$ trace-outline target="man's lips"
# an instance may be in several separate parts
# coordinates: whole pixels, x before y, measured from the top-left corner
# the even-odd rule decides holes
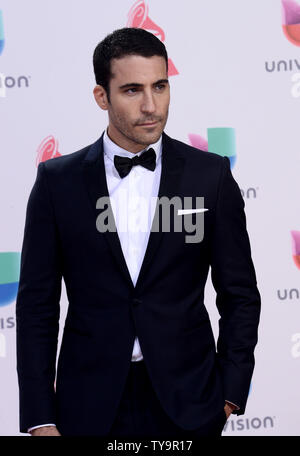
[[[153,126],[157,124],[158,122],[159,121],[156,121],[152,122],[146,122],[137,124],[137,126]]]

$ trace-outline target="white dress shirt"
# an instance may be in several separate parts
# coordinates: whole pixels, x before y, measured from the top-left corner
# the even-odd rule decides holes
[[[155,203],[157,198],[161,174],[161,166],[162,138],[145,149],[135,154],[123,149],[113,142],[105,131],[103,139],[104,155],[104,164],[109,195],[119,238],[126,263],[134,286],[136,284],[146,250],[155,209]],[[132,158],[137,155],[141,155],[147,148],[153,148],[156,154],[156,167],[154,171],[149,170],[139,165],[133,166],[128,175],[123,178],[120,177],[114,165],[114,155],[117,155]],[[134,342],[131,361],[136,362],[142,360],[143,357],[137,336]],[[44,426],[56,426],[51,423],[32,427],[28,431]]]
[[[123,149],[113,142],[105,131],[103,140],[104,152],[104,160],[108,190],[117,229],[123,253],[134,287],[137,281],[146,250],[155,209],[155,204],[158,192],[161,174],[161,163],[162,141],[161,137],[156,143],[149,146],[136,154]],[[114,155],[132,158],[143,153],[147,148],[153,148],[156,154],[156,167],[154,171],[149,170],[139,165],[133,166],[128,175],[122,178],[119,175],[114,164]],[[136,336],[134,343],[132,355],[132,361],[138,361],[143,359],[143,357],[138,339]]]

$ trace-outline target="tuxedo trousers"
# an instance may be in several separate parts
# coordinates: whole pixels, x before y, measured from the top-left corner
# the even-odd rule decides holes
[[[131,362],[131,364],[123,393],[117,411],[113,424],[107,436],[112,437],[151,438],[155,437],[171,439],[184,438],[196,439],[198,437],[209,436],[216,437],[221,436],[222,430],[226,421],[225,411],[217,415],[214,420],[206,424],[203,427],[192,430],[185,430],[174,423],[164,410],[152,386],[144,360],[135,362]]]

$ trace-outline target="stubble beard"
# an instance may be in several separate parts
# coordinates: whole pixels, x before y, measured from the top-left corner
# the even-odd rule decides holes
[[[146,146],[156,143],[159,139],[164,129],[167,122],[168,116],[168,109],[164,117],[160,116],[156,116],[150,117],[143,119],[137,121],[132,124],[126,121],[121,117],[117,115],[112,111],[110,113],[110,122],[119,133],[128,140],[133,143],[137,145]],[[138,127],[139,124],[146,122],[156,121],[160,122],[160,130],[151,132],[151,128],[150,127],[148,133],[139,132],[134,130],[142,129],[144,127]],[[157,126],[152,129],[156,130]]]

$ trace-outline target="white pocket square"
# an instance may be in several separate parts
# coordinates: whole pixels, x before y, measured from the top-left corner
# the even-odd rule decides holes
[[[199,208],[197,209],[184,209],[178,210],[178,215],[187,215],[195,213],[202,213],[209,210],[205,208]]]

